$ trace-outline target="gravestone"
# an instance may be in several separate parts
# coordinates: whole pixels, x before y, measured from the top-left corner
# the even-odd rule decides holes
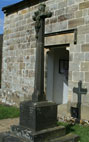
[[[57,106],[55,103],[46,101],[46,97],[44,91],[44,36],[45,22],[45,18],[48,18],[52,16],[52,13],[45,10],[45,7],[47,7],[43,4],[41,4],[38,11],[36,12],[33,18],[34,21],[36,21],[35,25],[36,33],[37,46],[36,49],[36,58],[35,77],[34,92],[32,96],[32,101],[30,101],[22,102],[20,106],[20,125],[16,126],[13,126],[12,125],[10,134],[6,134],[0,135],[1,139],[0,142],[13,142],[11,141],[18,142],[58,142],[56,141],[60,142],[64,140],[64,142],[70,141],[73,142],[77,142],[79,138],[79,137],[75,135],[71,135],[65,136],[66,131],[65,132],[65,127],[61,126],[57,126]],[[65,137],[63,138],[64,135]]]
[[[78,84],[78,88],[74,87],[73,89],[74,90],[72,91],[78,95],[78,97],[77,109],[75,108],[78,114],[77,115],[78,120],[80,121],[81,119],[81,99],[82,95],[86,94],[87,93],[87,89],[85,88],[84,90],[82,87],[82,81],[79,81]]]

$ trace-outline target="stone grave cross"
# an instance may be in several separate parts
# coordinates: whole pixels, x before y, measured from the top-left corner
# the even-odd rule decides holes
[[[84,90],[82,87],[82,81],[79,81],[78,84],[78,88],[73,87],[75,88],[73,88],[73,92],[77,94],[78,96],[78,105],[77,103],[78,111],[78,119],[81,120],[81,96],[82,94],[86,94],[87,93],[87,89],[85,88]]]
[[[38,10],[39,11],[36,11],[33,17],[33,20],[37,22],[35,22],[36,38],[36,58],[35,73],[35,79],[34,92],[32,96],[32,101],[34,102],[45,101],[46,99],[44,92],[44,39],[45,23],[45,18],[48,18],[52,16],[52,13],[48,11],[45,10],[46,6],[45,4],[41,4]]]

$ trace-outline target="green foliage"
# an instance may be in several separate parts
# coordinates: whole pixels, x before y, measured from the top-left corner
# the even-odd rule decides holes
[[[61,125],[66,127],[66,132],[69,133],[74,133],[78,135],[79,137],[80,135],[80,142],[88,142],[89,140],[89,126],[85,126],[77,124],[74,125],[72,124],[62,122],[58,122],[58,125]]]
[[[19,115],[20,113],[18,108],[10,106],[0,105],[0,119],[14,118],[19,117]]]

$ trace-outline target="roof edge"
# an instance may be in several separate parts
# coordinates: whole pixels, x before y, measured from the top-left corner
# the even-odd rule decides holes
[[[10,5],[2,8],[2,11],[7,15],[8,15],[22,9],[26,7],[28,7],[42,2],[46,1],[48,0],[23,0],[23,1]]]

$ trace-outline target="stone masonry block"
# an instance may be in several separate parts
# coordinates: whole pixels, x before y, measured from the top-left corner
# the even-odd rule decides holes
[[[84,52],[89,52],[89,44],[83,44],[81,47],[81,51]]]
[[[66,8],[60,8],[62,9],[57,9],[55,12],[55,16],[60,16],[64,14],[66,14]]]
[[[66,7],[66,0],[62,1],[64,2],[59,2],[58,6],[58,10],[59,9]]]
[[[79,9],[82,9],[89,8],[89,1],[86,1],[79,4]]]
[[[69,6],[74,4],[75,2],[75,0],[67,0],[67,5]]]
[[[73,78],[72,81],[70,79],[68,83],[69,85],[69,91],[72,91],[73,94],[73,88],[76,87],[77,87],[77,82],[73,81]],[[73,72],[72,71],[72,73],[73,73]]]
[[[73,72],[73,81],[79,82],[77,81],[81,80],[84,81],[84,72],[75,72],[77,71]]]
[[[76,62],[73,62],[69,63],[69,70],[72,71],[79,71],[80,69],[80,68],[79,64],[75,63]]]
[[[64,30],[68,28],[68,22],[67,21],[63,21],[59,23],[59,29]]]
[[[70,45],[70,52],[80,52],[81,50],[81,46],[80,45],[76,45],[72,44],[74,45]]]
[[[77,43],[80,44],[84,44],[86,42],[86,38],[85,34],[80,34],[82,35],[78,35],[77,38]]]
[[[27,9],[23,9],[21,12],[21,14],[25,14],[29,11]]]
[[[83,25],[79,27],[78,28],[78,34],[85,34],[89,33],[89,25]]]
[[[71,13],[72,14],[65,14],[58,17],[58,22],[63,21],[70,19],[74,17],[75,16]]]
[[[84,53],[74,53],[74,60],[72,60],[76,63],[80,63],[78,62],[84,61]]]
[[[58,31],[59,28],[60,30],[59,25],[61,25],[57,22],[53,24],[52,23],[51,28],[52,32],[54,32]]]
[[[86,34],[86,42],[89,43],[89,34]]]
[[[81,71],[89,71],[89,62],[82,62],[81,65]]]
[[[54,17],[50,19],[50,24],[56,23],[58,21],[57,18],[58,17]]]
[[[85,72],[85,82],[89,82],[89,72]]]
[[[82,88],[87,88],[87,92],[89,92],[89,82],[85,82],[85,84],[84,82],[82,86],[84,87]]]
[[[78,11],[76,11],[75,16],[76,14],[76,18],[82,17],[82,10]]]
[[[69,20],[68,25],[69,28],[73,28],[84,24],[84,18],[79,18],[77,19]]]
[[[58,6],[57,3],[54,3],[50,5],[50,11],[55,10],[59,7]]]
[[[72,71],[69,71],[69,80],[73,81],[72,80]]]
[[[89,16],[85,16],[85,24],[89,24]]]
[[[78,4],[75,5],[69,6],[68,6],[66,10],[66,12],[67,14],[74,13],[78,10]]]
[[[89,52],[87,53],[85,53],[85,61],[89,61]]]

